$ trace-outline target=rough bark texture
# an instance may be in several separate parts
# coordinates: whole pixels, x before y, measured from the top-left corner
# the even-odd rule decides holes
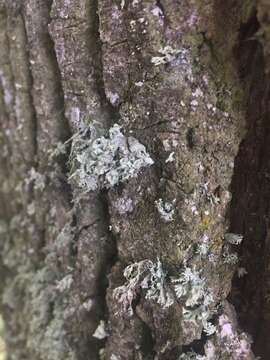
[[[185,0],[53,0],[1,0],[0,5],[0,202],[0,235],[1,309],[6,325],[6,340],[9,360],[95,360],[254,359],[246,332],[252,336],[254,353],[267,360],[270,355],[268,336],[270,329],[270,283],[269,210],[270,132],[269,125],[270,7],[267,0]],[[154,164],[142,167],[138,174],[113,186],[102,186],[106,173],[100,173],[98,188],[90,190],[79,185],[72,173],[78,174],[77,142],[79,137],[84,144],[97,132],[97,140],[106,139],[115,124],[119,124],[127,142],[127,152],[132,155],[132,147],[144,145]],[[230,244],[236,240],[235,234],[244,235],[240,245]],[[121,154],[115,152],[113,162],[121,163]],[[206,323],[216,327],[213,333],[207,332]],[[236,307],[238,321],[228,300]],[[80,148],[80,155],[85,154],[86,145]]]

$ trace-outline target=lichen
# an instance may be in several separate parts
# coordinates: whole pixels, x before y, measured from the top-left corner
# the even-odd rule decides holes
[[[107,333],[104,320],[101,320],[98,326],[92,336],[100,340],[105,339],[108,335],[108,333]]]
[[[160,49],[159,52],[162,55],[158,56],[152,57],[151,62],[156,66],[163,64],[169,63],[169,62],[173,61],[176,57],[181,51],[177,49],[174,49],[170,46],[165,46],[165,47]]]
[[[31,168],[29,172],[29,176],[26,180],[26,183],[27,185],[33,182],[35,190],[39,190],[42,191],[45,189],[46,183],[46,179],[45,175],[42,174],[37,171],[33,168]]]
[[[56,289],[60,291],[61,293],[67,290],[69,290],[72,285],[73,281],[73,278],[71,274],[69,274],[64,277],[64,278],[57,282]]]
[[[119,287],[114,290],[114,296],[121,304],[123,313],[127,313],[128,315],[132,316],[134,312],[132,305],[133,302],[139,294],[142,294],[146,300],[155,301],[163,307],[166,308],[173,304],[173,298],[168,289],[166,282],[166,277],[167,273],[165,272],[159,259],[158,259],[156,264],[149,260],[145,260],[129,265],[124,271],[124,277],[128,280],[124,285]]]
[[[194,337],[199,337],[203,328],[206,334],[211,336],[215,331],[215,327],[209,321],[214,312],[215,304],[215,300],[212,291],[207,287],[206,282],[197,270],[187,267],[185,267],[181,272],[179,277],[172,280],[177,298],[183,301],[183,328],[184,334],[188,337],[190,330],[193,329]]]
[[[134,209],[134,203],[132,199],[126,196],[125,196],[118,198],[113,205],[114,207],[120,215],[125,215],[123,214],[131,213]]]
[[[101,188],[109,188],[114,186],[131,178],[138,176],[142,168],[150,166],[154,163],[152,159],[146,150],[145,146],[132,136],[127,137],[122,133],[119,125],[115,124],[112,128],[109,129],[109,133],[107,137],[103,136],[97,138],[90,128],[85,129],[81,134],[73,139],[71,155],[71,161],[74,165],[75,169],[70,178],[76,181],[80,187],[86,191],[92,191]]]
[[[180,355],[179,360],[204,360],[205,358],[205,357],[198,354],[193,351],[189,351],[191,352],[184,353]]]
[[[157,200],[156,199],[155,204],[159,213],[161,217],[165,222],[169,222],[173,221],[174,217],[175,211],[173,203],[167,202],[168,201],[164,201],[161,198]]]
[[[234,245],[238,245],[242,242],[243,238],[243,236],[238,234],[230,233],[226,233],[224,237],[227,242]]]

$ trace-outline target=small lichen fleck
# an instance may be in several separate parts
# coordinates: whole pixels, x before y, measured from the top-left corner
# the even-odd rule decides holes
[[[223,255],[223,262],[226,264],[233,265],[237,263],[238,261],[238,255],[235,253],[230,253],[227,251],[225,251]]]
[[[110,358],[110,360],[119,360],[121,359],[117,356],[113,354],[112,354]]]
[[[71,286],[73,282],[73,278],[71,274],[69,274],[65,276],[62,280],[58,281],[57,286],[56,284],[56,289],[60,291],[61,293],[69,289],[70,289]]]
[[[171,152],[165,161],[165,163],[172,162],[175,160],[174,155],[175,157],[175,152]]]
[[[238,245],[242,242],[243,238],[243,236],[239,234],[230,233],[226,233],[224,237],[227,242],[234,245]]]
[[[157,200],[156,199],[155,204],[159,213],[161,217],[165,222],[169,222],[173,221],[175,212],[174,206],[172,203],[164,201],[161,198]]]
[[[108,334],[105,328],[105,324],[104,320],[101,320],[98,326],[93,334],[93,338],[94,337],[100,340],[101,340],[107,337],[108,335]]]
[[[86,191],[92,191],[101,188],[109,188],[114,186],[131,178],[138,176],[142,168],[151,166],[154,162],[146,150],[145,146],[133,137],[127,137],[122,133],[119,125],[115,124],[109,131],[108,137],[102,136],[97,138],[94,136],[87,136],[87,130],[80,137],[76,137],[73,141],[71,156],[71,160],[75,165],[76,169],[72,174],[70,178],[76,180],[79,186]]]
[[[237,274],[239,278],[241,278],[248,274],[247,270],[243,267],[239,267],[237,270]]]
[[[156,66],[163,64],[169,63],[169,62],[173,61],[176,57],[181,51],[177,49],[174,49],[170,46],[165,46],[165,47],[160,49],[159,52],[162,55],[158,56],[152,57],[151,62]]]
[[[34,184],[35,191],[36,190],[44,191],[46,184],[46,179],[45,175],[42,174],[37,171],[33,168],[31,168],[29,172],[29,178],[25,180],[27,185],[31,183],[32,181]]]

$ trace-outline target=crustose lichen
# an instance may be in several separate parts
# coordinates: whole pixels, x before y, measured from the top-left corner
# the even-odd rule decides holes
[[[70,178],[75,180],[81,188],[87,191],[92,191],[101,188],[109,188],[130,178],[138,176],[141,169],[149,166],[154,163],[150,156],[147,152],[145,146],[141,144],[138,140],[131,136],[127,137],[122,133],[119,125],[115,124],[112,128],[109,129],[109,133],[107,137],[103,136],[99,137],[94,136],[90,128],[86,128],[80,136],[74,137],[72,146],[71,157],[71,161],[75,169]]]

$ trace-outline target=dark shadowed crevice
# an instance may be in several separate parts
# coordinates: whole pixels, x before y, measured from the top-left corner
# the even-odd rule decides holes
[[[239,253],[240,261],[238,266],[246,269],[247,275],[240,278],[235,276],[230,297],[232,302],[235,306],[238,314],[240,325],[243,329],[252,335],[254,342],[253,351],[264,359],[270,359],[269,333],[270,327],[270,311],[265,294],[265,289],[269,288],[270,272],[266,265],[266,259],[267,251],[269,256],[267,234],[270,198],[270,125],[269,100],[269,77],[265,73],[265,63],[262,44],[256,39],[256,34],[259,29],[259,25],[255,12],[247,22],[240,27],[237,45],[234,50],[236,60],[238,64],[238,72],[245,96],[246,120],[246,135],[240,146],[235,162],[235,169],[231,188],[232,194],[230,217],[231,231],[245,235]]]
[[[198,354],[203,355],[204,355],[204,346],[207,340],[207,337],[206,337],[203,332],[201,339],[197,340],[194,340],[191,344],[187,345],[184,345],[182,348],[182,353],[195,352]]]
[[[59,142],[64,143],[68,141],[72,137],[72,132],[68,121],[65,115],[65,105],[64,94],[61,75],[54,46],[54,42],[48,30],[47,30],[46,35],[46,42],[47,52],[50,59],[50,64],[53,70],[54,74],[54,80],[58,97],[57,101],[58,105],[57,111],[59,120],[58,125],[59,138]],[[60,166],[63,176],[61,180],[63,187],[63,193],[72,208],[72,190],[70,185],[68,181],[69,173],[69,169],[68,165],[71,143],[69,142],[66,146],[66,152],[62,154],[57,159],[58,165]],[[50,14],[53,1],[51,0],[48,6],[47,21],[47,29],[49,24],[51,20]]]
[[[47,51],[50,56],[51,64],[54,71],[56,87],[56,91],[58,95],[58,109],[60,116],[61,121],[59,124],[59,133],[60,141],[64,142],[70,139],[72,135],[72,132],[67,119],[65,116],[65,107],[64,94],[60,69],[58,65],[57,58],[52,37],[50,35],[49,31],[47,31],[46,36]],[[52,19],[50,16],[52,4],[52,0],[48,6],[48,26]],[[65,160],[65,165],[67,162]]]
[[[89,37],[88,46],[91,59],[95,84],[94,85],[94,91],[98,94],[103,115],[104,115],[104,128],[108,129],[120,118],[118,108],[113,106],[107,98],[105,91],[105,88],[103,72],[103,63],[102,42],[100,36],[99,4],[98,0],[89,1],[88,22],[89,20]],[[101,319],[108,320],[109,316],[109,312],[106,301],[107,290],[109,285],[108,277],[112,270],[118,259],[117,239],[115,234],[111,230],[110,222],[111,224],[109,205],[108,190],[101,190],[99,193],[99,200],[102,210],[102,225],[107,241],[107,245],[104,256],[104,265],[97,278],[97,296],[101,318]],[[101,347],[105,347],[106,339],[98,344]]]
[[[145,359],[154,359],[155,355],[154,349],[155,343],[152,332],[149,326],[144,322],[142,322],[142,341],[140,345],[141,347],[141,351]]]
[[[31,69],[29,58],[29,52],[25,51],[26,56],[27,54],[27,63],[28,75],[27,73],[29,80],[29,89],[28,93],[29,99],[31,106],[31,110],[32,114],[31,118],[32,120],[31,124],[32,130],[32,134],[31,138],[33,142],[34,156],[34,165],[37,169],[38,167],[38,123],[36,109],[34,103],[33,95],[31,89],[33,89],[33,85],[34,81],[32,74]],[[27,38],[26,27],[25,23],[24,18],[22,15],[21,18],[23,23],[23,27],[25,40],[25,49],[28,49]],[[11,62],[12,64],[12,60],[11,58]]]
[[[107,126],[108,127],[112,126],[115,121],[119,118],[118,108],[113,106],[107,98],[105,93],[105,89],[103,73],[103,63],[102,42],[100,36],[100,30],[99,7],[98,0],[91,0],[89,7],[89,27],[90,33],[88,47],[91,54],[95,83],[95,90],[99,97],[102,108],[106,116]]]
[[[116,236],[110,229],[110,217],[108,195],[107,191],[100,191],[100,202],[102,206],[103,210],[103,220],[102,218],[104,228],[106,233],[108,246],[106,253],[106,262],[104,266],[103,272],[100,273],[98,280],[99,291],[98,295],[100,298],[100,303],[102,310],[102,312],[107,319],[108,315],[108,311],[106,301],[106,294],[108,286],[108,279],[107,275],[110,274],[111,270],[118,260],[118,256],[117,241]]]

